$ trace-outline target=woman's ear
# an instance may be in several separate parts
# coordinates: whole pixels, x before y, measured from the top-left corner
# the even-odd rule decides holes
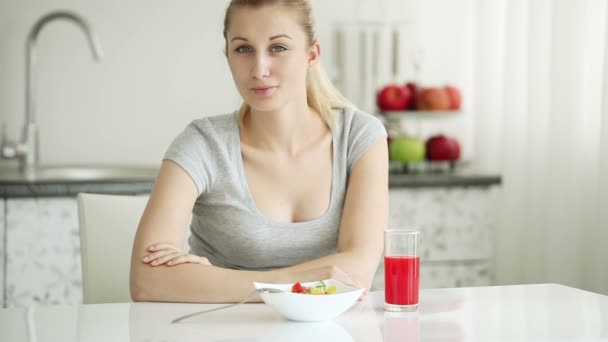
[[[317,41],[310,47],[309,51],[309,55],[308,62],[309,66],[312,66],[318,62],[320,58],[320,45]]]

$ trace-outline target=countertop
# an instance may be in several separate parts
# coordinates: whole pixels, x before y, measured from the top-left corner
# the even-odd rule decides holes
[[[150,193],[157,173],[157,168],[131,167],[50,167],[42,170],[40,175],[26,177],[13,170],[0,169],[0,198],[74,196],[81,192],[116,194],[137,194]],[[416,174],[394,173],[389,173],[389,187],[396,188],[451,187],[486,186],[498,185],[502,182],[499,174],[479,172],[471,169],[448,172],[420,173]]]
[[[421,290],[419,311],[411,313],[390,313],[383,310],[384,292],[371,292],[366,300],[357,303],[349,310],[333,320],[308,323],[287,321],[263,303],[243,305],[195,317],[180,324],[169,324],[172,319],[182,315],[220,306],[216,304],[152,303],[126,303],[1,309],[0,314],[0,329],[4,340],[13,342],[28,341],[79,341],[92,340],[121,342],[158,341],[330,341],[335,342],[354,341],[608,341],[608,296],[601,295],[555,284],[526,285]]]
[[[24,174],[13,168],[0,168],[0,198],[74,196],[81,192],[108,194],[141,194],[150,193],[158,171],[157,167],[129,166],[44,166],[29,174]]]
[[[389,173],[389,187],[392,188],[406,187],[410,188],[433,187],[455,187],[478,186],[485,186],[500,185],[502,181],[501,176],[497,174],[469,171],[456,171],[454,172],[409,174]]]

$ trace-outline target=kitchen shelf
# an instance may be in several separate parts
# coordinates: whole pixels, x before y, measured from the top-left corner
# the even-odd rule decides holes
[[[463,113],[462,110],[431,111],[423,110],[417,110],[415,111],[379,111],[375,113],[376,117],[381,120],[387,129],[395,134],[401,133],[412,136],[421,137],[423,133],[423,126],[429,122],[436,122],[437,120],[450,119],[456,118]]]
[[[380,111],[378,114],[388,123],[394,123],[409,119],[439,119],[448,117],[452,117],[458,115],[463,112],[459,110],[435,111],[418,110],[416,111]]]
[[[433,161],[423,160],[416,162],[405,162],[394,160],[389,160],[389,172],[392,174],[449,174],[471,167],[471,162],[467,160],[447,161]]]

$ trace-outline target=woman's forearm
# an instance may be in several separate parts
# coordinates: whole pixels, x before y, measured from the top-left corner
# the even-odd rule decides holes
[[[342,272],[355,282],[355,285],[369,288],[378,262],[370,258],[363,258],[352,252],[341,252],[282,269],[270,271],[251,271],[227,269],[213,266],[190,263],[186,263],[170,267],[165,265],[154,267],[143,263],[132,266],[130,285],[132,300],[137,301],[165,302],[216,303],[226,303],[239,302],[253,291],[253,282],[280,283],[289,283],[313,281],[330,278],[335,278],[340,281],[347,282]]]
[[[130,284],[131,296],[134,301],[173,302],[211,303],[227,303],[240,301],[254,290],[252,282],[276,282],[277,275],[273,272],[232,270],[213,266],[186,263],[170,267],[166,265],[154,267],[143,263],[132,268]]]
[[[356,285],[369,289],[380,260],[380,253],[370,253],[366,254],[349,251],[343,251],[289,267],[282,269],[286,272],[304,272],[308,270],[326,266],[338,267],[354,280]]]

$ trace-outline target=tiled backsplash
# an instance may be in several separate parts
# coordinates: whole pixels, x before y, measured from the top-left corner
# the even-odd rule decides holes
[[[494,219],[493,208],[497,187],[453,187],[449,188],[396,188],[390,190],[390,228],[413,228],[421,230],[421,288],[488,285],[492,283],[492,264]],[[0,221],[1,237],[5,237],[7,242],[0,244],[0,258],[6,257],[6,262],[0,263],[0,267],[6,265],[2,290],[5,307],[21,307],[36,305],[76,304],[82,302],[77,206],[76,198],[71,197],[53,198],[24,198],[0,200]],[[382,264],[375,278],[373,289],[383,289],[383,269]]]
[[[491,238],[494,216],[492,212],[495,201],[492,200],[492,188],[478,187],[465,188],[460,187],[427,189],[395,189],[390,191],[390,210],[389,227],[397,229],[410,227],[421,231],[420,255],[423,260],[432,261],[469,260],[488,259],[492,252],[492,242]]]
[[[77,210],[76,198],[67,198],[7,199],[6,212],[7,221],[6,233],[7,245],[6,254],[6,307],[25,306],[33,304],[48,305],[82,303],[81,274]]]

